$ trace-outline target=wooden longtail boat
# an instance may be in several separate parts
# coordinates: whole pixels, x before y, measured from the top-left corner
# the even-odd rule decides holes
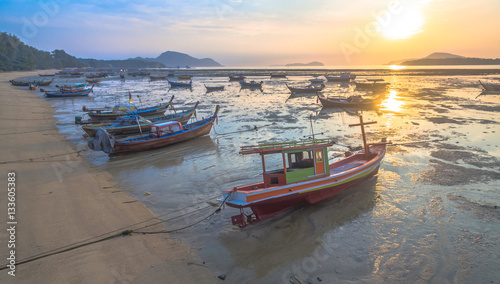
[[[189,80],[193,77],[190,75],[184,74],[186,75],[178,75],[177,78],[183,80]]]
[[[287,78],[287,75],[285,74],[270,74],[270,78]]]
[[[480,81],[479,82],[481,85],[485,90],[486,91],[500,91],[500,85],[499,85],[484,83]]]
[[[224,90],[224,86],[206,86],[205,84],[205,87],[207,91],[206,91],[207,93],[216,91],[220,91]]]
[[[378,97],[371,99],[364,98],[358,95],[354,96],[350,96],[346,98],[338,97],[333,98],[329,98],[318,95],[319,100],[324,107],[337,107],[360,108],[371,108],[375,107],[380,102],[380,98]]]
[[[100,78],[93,78],[89,79],[86,79],[86,82],[92,84],[93,84],[101,82],[102,79]]]
[[[244,88],[252,88],[261,89],[262,87],[263,81],[257,82],[252,80],[252,81],[247,82],[243,80],[241,80],[240,83],[241,87]]]
[[[172,88],[181,87],[187,88],[191,88],[192,86],[192,81],[187,82],[189,83],[180,82],[176,81],[178,82],[171,81],[167,79],[168,82]]]
[[[384,90],[391,84],[388,82],[380,82],[384,80],[382,79],[368,79],[367,81],[363,82],[361,81],[355,82],[357,90],[358,89],[370,90],[379,91]]]
[[[262,158],[263,176],[263,182],[229,189],[223,191],[223,197],[219,200],[231,207],[240,209],[240,214],[232,216],[232,223],[241,227],[263,220],[300,204],[307,203],[312,204],[332,196],[377,174],[381,162],[385,154],[387,142],[383,139],[378,143],[367,144],[363,125],[371,124],[376,122],[364,123],[360,115],[360,123],[349,126],[361,126],[363,137],[364,151],[356,153],[338,161],[329,164],[327,148],[335,143],[327,139],[282,143],[261,144],[256,146],[241,147],[240,154],[260,154]],[[264,156],[271,154],[281,155],[283,162],[283,169],[267,171]],[[248,208],[252,211],[249,215],[243,210]]]
[[[316,93],[322,91],[325,87],[324,83],[319,86],[315,86],[311,84],[304,87],[292,87],[287,84],[286,85],[291,92],[294,93]]]
[[[90,88],[81,90],[81,91],[70,92],[66,92],[56,91],[55,92],[45,91],[45,97],[50,98],[70,97],[75,97],[88,96],[91,91],[92,93],[93,87],[93,86]]]
[[[28,86],[33,83],[29,82],[24,82],[12,80],[8,81],[14,86]]]
[[[162,115],[165,111],[172,103],[174,97],[173,95],[168,103],[162,103],[158,105],[150,107],[142,108],[138,108],[134,105],[130,104],[131,105],[116,105],[111,111],[107,111],[100,109],[89,109],[87,113],[92,120],[116,120],[116,118],[120,116],[127,115],[136,114],[141,116],[158,115]]]
[[[41,80],[35,80],[31,82],[25,82],[12,80],[8,81],[14,86],[28,86],[32,84],[32,85],[39,86],[48,86],[53,82],[54,78],[51,78],[53,79],[49,81]]]
[[[148,76],[150,77],[150,81],[154,81],[165,80],[167,79],[167,75],[162,76],[160,75],[155,75],[157,76],[152,75]]]
[[[53,79],[49,81],[41,80],[37,80],[33,81],[33,84],[39,86],[49,86],[54,80],[54,78],[51,78]]]
[[[111,155],[118,155],[147,150],[162,147],[181,142],[209,134],[218,114],[219,106],[217,105],[215,112],[211,117],[183,126],[178,121],[165,122],[152,125],[149,130],[149,134],[137,137],[116,141],[113,145],[113,140],[110,136],[104,137],[100,135],[110,135],[103,131],[99,131],[94,139],[88,142],[89,148],[95,150],[99,150],[103,149],[101,142],[102,141],[113,148],[107,153]]]
[[[229,81],[241,81],[245,79],[246,77],[242,75],[229,75]]]
[[[144,132],[148,132],[150,127],[155,124],[158,123],[170,121],[177,121],[184,125],[188,122],[191,117],[195,112],[199,102],[197,102],[194,107],[188,110],[169,115],[143,117],[136,115],[119,117],[112,123],[105,123],[95,124],[91,126],[83,126],[82,128],[89,136],[93,137],[101,127],[104,129],[110,134],[117,135],[130,134]]]
[[[60,86],[56,85],[56,87],[58,87],[60,92],[64,93],[73,92],[83,91],[87,86],[87,84],[85,83],[79,83],[81,84],[71,85],[66,85]]]
[[[313,84],[320,84],[324,82],[326,80],[319,78],[312,78],[314,79],[309,79],[309,81]]]
[[[354,80],[356,77],[356,75],[351,75],[351,73],[349,72],[347,73],[341,73],[340,76],[331,76],[325,75],[325,78],[330,82],[349,82],[350,80]]]

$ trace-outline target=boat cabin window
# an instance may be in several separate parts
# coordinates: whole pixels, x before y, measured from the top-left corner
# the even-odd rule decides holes
[[[305,151],[301,152],[293,153],[288,153],[289,168],[307,168],[314,167],[314,163],[312,151]]]

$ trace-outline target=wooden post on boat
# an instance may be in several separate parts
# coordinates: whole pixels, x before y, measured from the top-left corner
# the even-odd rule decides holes
[[[136,117],[137,124],[138,124],[141,135],[143,134],[142,130],[138,117]]]
[[[363,120],[362,115],[359,116],[360,120],[360,123],[358,124],[350,124],[349,127],[357,126],[361,126],[361,130],[362,134],[363,142],[365,153],[365,158],[368,158],[370,153],[368,144],[367,144],[365,131],[364,129],[364,125],[374,124],[378,122],[375,121],[371,122],[363,122]]]

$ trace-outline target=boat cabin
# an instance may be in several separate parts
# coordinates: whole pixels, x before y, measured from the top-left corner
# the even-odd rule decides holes
[[[266,188],[274,186],[279,186],[329,175],[329,168],[327,147],[334,145],[329,139],[317,139],[315,140],[280,143],[262,144],[255,146],[246,146],[241,148],[240,154],[260,153],[262,160],[264,187]],[[282,163],[282,168],[273,170],[266,169],[265,156],[270,154],[281,155]]]
[[[149,132],[150,137],[156,138],[168,135],[174,133],[178,132],[183,131],[183,128],[181,123],[177,121],[168,121],[170,122],[165,122],[151,125]]]

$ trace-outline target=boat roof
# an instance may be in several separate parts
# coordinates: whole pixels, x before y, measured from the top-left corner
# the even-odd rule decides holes
[[[334,143],[331,139],[325,138],[327,139],[321,139],[298,141],[287,142],[275,143],[261,143],[257,145],[249,146],[242,146],[239,153],[242,154],[247,154],[258,153],[265,154],[280,153],[284,151],[324,147],[332,146]]]
[[[150,126],[162,127],[170,125],[179,124],[179,122],[177,121],[169,121],[167,122],[157,123]]]

